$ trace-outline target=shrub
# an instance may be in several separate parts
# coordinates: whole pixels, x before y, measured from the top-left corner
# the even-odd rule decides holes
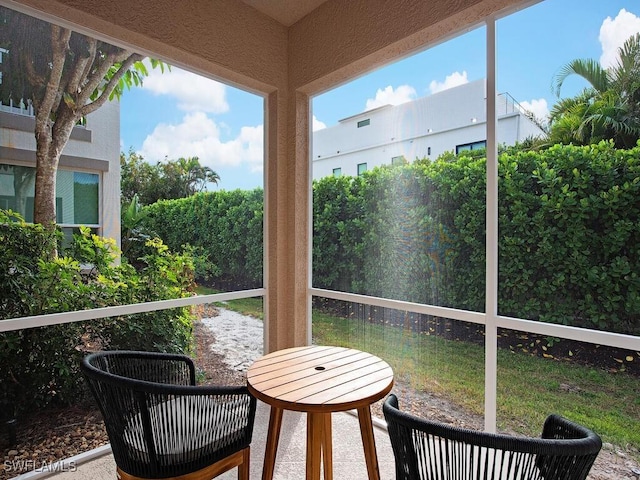
[[[118,253],[115,242],[91,234],[89,229],[81,228],[80,235],[75,235],[66,256],[48,259],[47,245],[52,236],[58,239],[58,234],[49,232],[37,225],[26,224],[20,217],[10,212],[0,211],[0,241],[8,247],[0,250],[0,288],[2,292],[2,319],[185,297],[193,292],[193,264],[189,255],[172,253],[158,238],[149,242],[147,255],[142,258],[140,272],[125,262],[118,266],[115,261]],[[78,367],[81,358],[89,349],[131,349],[182,352],[189,351],[192,344],[192,327],[190,309],[181,308],[171,310],[50,326],[0,333],[0,364],[7,366],[0,373],[0,401],[15,405],[20,411],[59,402],[72,403],[81,399],[85,391]]]
[[[203,192],[184,199],[160,201],[144,208],[143,227],[157,233],[170,248],[176,251],[182,248],[191,248],[196,255],[199,280],[207,279],[210,283],[223,290],[228,286],[235,288],[253,288],[262,286],[263,260],[263,189],[255,189],[250,191],[235,190],[231,191]]]

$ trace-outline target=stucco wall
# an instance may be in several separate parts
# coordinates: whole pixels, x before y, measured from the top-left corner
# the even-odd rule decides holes
[[[409,162],[424,158],[434,159],[446,151],[454,151],[457,145],[487,140],[486,121],[486,95],[485,80],[482,79],[395,106],[388,105],[341,120],[339,124],[314,132],[312,156],[314,180],[333,174],[333,168],[340,168],[343,175],[357,175],[357,164],[367,163],[367,171],[377,166],[391,164],[393,157],[402,156]],[[513,102],[506,106],[504,97],[500,94],[497,98],[498,110],[498,144],[512,145],[529,137],[542,134],[541,130],[526,117],[514,109]],[[358,128],[358,123],[369,119],[369,125]]]
[[[536,1],[502,0],[393,0],[329,0],[315,11],[291,27],[289,35],[289,57],[290,67],[289,82],[292,88],[301,89],[310,94],[318,94],[388,63],[436,44],[481,23],[489,14],[513,9],[517,6]]]
[[[87,116],[86,126],[75,127],[74,132],[63,151],[64,155],[90,159],[110,161],[119,158],[119,133],[120,111],[118,101],[106,103],[102,108]],[[34,151],[36,145],[34,133],[33,117],[20,118],[15,114],[3,112],[3,116],[8,119],[30,120],[16,128],[8,121],[2,125],[2,134],[0,138],[0,146],[14,149]],[[32,158],[35,162],[35,153]]]
[[[121,45],[135,45],[140,52],[154,54],[179,65],[188,66],[194,71],[220,77],[226,81],[258,92],[269,93],[275,88],[301,89],[307,94],[316,94],[387,63],[439,42],[480,23],[488,15],[533,3],[538,0],[394,0],[328,0],[313,12],[288,28],[238,0],[191,0],[183,2],[168,0],[105,1],[101,0],[2,0],[7,5],[29,10],[36,15],[45,13],[57,17],[61,23],[85,26],[105,39]]]
[[[6,4],[37,16],[56,17],[59,23],[118,45],[128,47],[135,46],[136,51],[154,56],[210,77],[223,79],[228,83],[253,91],[265,93],[272,91],[277,86],[284,87],[287,82],[287,28],[243,3],[235,0],[193,0],[177,2],[173,0],[138,0],[134,1],[74,0],[2,0]]]

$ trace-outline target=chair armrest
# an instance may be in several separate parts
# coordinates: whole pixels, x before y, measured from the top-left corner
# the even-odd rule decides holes
[[[89,355],[83,359],[82,363],[85,367],[85,371],[93,372],[104,379],[105,375],[113,380],[125,381],[129,380],[172,385],[196,385],[194,361],[187,355],[156,352],[130,351],[106,351]]]
[[[575,423],[563,417],[556,414],[551,414],[546,419],[543,427],[542,438],[547,439],[579,439],[590,438],[596,443],[601,439],[592,431],[581,425]]]

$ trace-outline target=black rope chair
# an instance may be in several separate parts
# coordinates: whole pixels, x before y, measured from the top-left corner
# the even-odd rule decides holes
[[[539,480],[585,480],[602,446],[601,438],[593,432],[558,415],[550,415],[545,422],[541,438],[514,437],[509,435],[495,434],[454,427],[442,423],[426,420],[399,410],[397,397],[391,393],[384,402],[383,409],[395,459],[397,480]]]
[[[237,466],[239,480],[248,480],[250,449],[257,400],[249,394],[246,386],[196,386],[194,362],[185,355],[123,351],[105,351],[87,355],[80,365],[102,413],[120,480],[132,480],[138,478],[152,479],[174,477],[185,479],[210,479]]]

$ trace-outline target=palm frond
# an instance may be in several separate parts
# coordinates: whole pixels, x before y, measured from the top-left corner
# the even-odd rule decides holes
[[[595,60],[591,59],[575,59],[564,65],[554,77],[552,83],[552,89],[559,98],[563,82],[571,75],[578,75],[587,81],[593,89],[599,92],[606,91],[609,87],[609,81],[606,70]]]

